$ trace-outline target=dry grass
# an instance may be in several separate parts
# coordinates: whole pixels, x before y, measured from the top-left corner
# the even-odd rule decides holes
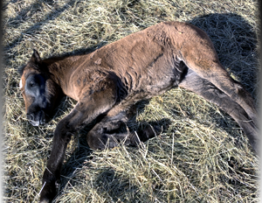
[[[145,28],[158,22],[174,20],[191,22],[206,31],[214,43],[222,63],[236,80],[241,82],[255,97],[257,68],[257,41],[258,25],[255,0],[223,0],[219,1],[161,0],[157,1],[149,0],[91,0],[87,1],[67,0],[46,1],[42,0],[10,0],[3,3],[4,15],[4,32],[5,73],[4,77],[5,103],[5,162],[4,171],[5,193],[4,198],[6,202],[36,202],[39,198],[38,194],[41,188],[41,178],[51,149],[53,132],[58,121],[76,104],[68,98],[61,104],[56,117],[48,125],[40,127],[32,127],[25,118],[24,104],[18,88],[19,78],[17,69],[28,61],[33,48],[37,49],[43,58],[54,55],[79,52],[84,53],[88,47],[96,48],[119,39],[127,35]],[[169,126],[159,136],[143,144],[138,148],[119,147],[111,150],[90,152],[84,138],[86,131],[76,132],[76,138],[71,141],[67,151],[61,180],[60,191],[55,202],[195,202],[257,202],[257,194],[256,171],[258,167],[257,158],[251,151],[247,139],[241,130],[231,118],[216,107],[193,94],[181,89],[175,89],[153,98],[145,108],[138,104],[137,123],[129,122],[132,128],[143,128],[143,124],[153,122],[159,126]]]

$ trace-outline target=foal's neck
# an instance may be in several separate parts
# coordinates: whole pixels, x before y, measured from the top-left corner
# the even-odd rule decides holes
[[[75,56],[59,57],[54,57],[47,59],[43,60],[43,63],[45,63],[47,67],[50,74],[51,79],[62,88],[63,92],[66,94],[70,88],[70,77],[72,74],[82,62],[86,59],[87,55],[83,55],[79,56]]]
[[[51,77],[57,84],[61,86],[64,82],[68,81],[71,74],[78,66],[78,65],[83,59],[83,58],[87,56],[85,55],[81,56],[76,56],[58,57],[54,57],[47,59],[43,60],[43,64],[44,62],[47,66],[49,73],[51,73]]]

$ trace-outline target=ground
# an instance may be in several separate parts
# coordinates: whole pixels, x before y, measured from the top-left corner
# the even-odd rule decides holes
[[[3,4],[4,17],[3,22],[4,33],[3,42],[5,65],[3,80],[5,105],[4,125],[5,129],[4,146],[4,201],[9,202],[38,202],[42,177],[52,144],[53,133],[58,121],[68,113],[76,102],[67,98],[63,100],[54,119],[45,126],[32,127],[26,119],[23,100],[19,90],[19,79],[18,68],[26,64],[33,52],[34,48],[38,50],[43,59],[54,55],[84,53],[115,41],[159,22],[168,21],[187,21],[201,28],[207,32],[215,46],[222,64],[230,73],[232,77],[242,83],[256,100],[258,64],[257,32],[258,34],[257,2],[253,0],[223,0],[219,1],[161,0],[157,1],[145,0],[91,0],[87,1],[67,0],[48,1],[40,0],[6,0]],[[258,160],[250,148],[247,138],[237,124],[221,110],[192,93],[178,88],[169,91],[150,100],[137,104],[136,115],[128,124],[132,130],[142,130],[148,124],[162,128],[162,132],[156,137],[135,148],[121,146],[111,150],[99,151],[91,151],[86,143],[85,138],[88,128],[76,133],[67,149],[59,190],[55,202],[206,202],[258,202],[256,175]]]

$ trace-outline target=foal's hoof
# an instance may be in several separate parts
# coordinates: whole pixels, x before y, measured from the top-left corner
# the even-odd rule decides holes
[[[40,200],[40,203],[47,203],[51,202],[47,199],[43,199],[45,200]]]
[[[49,183],[45,184],[41,192],[40,197],[40,203],[51,203],[54,198],[56,194],[56,188],[55,183]]]

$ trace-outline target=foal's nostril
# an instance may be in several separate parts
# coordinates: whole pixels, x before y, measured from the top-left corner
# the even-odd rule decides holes
[[[34,120],[34,115],[32,114],[27,114],[27,119],[30,120]]]
[[[45,112],[42,110],[41,110],[40,114],[39,117],[40,115],[39,121],[40,119],[40,124],[42,125],[46,123]]]
[[[46,116],[44,111],[40,109],[40,110],[32,112],[32,111],[29,113],[27,113],[27,118],[32,125],[35,126],[44,125],[46,122]]]
[[[46,119],[45,118],[41,118],[40,123],[42,125],[46,123]]]

